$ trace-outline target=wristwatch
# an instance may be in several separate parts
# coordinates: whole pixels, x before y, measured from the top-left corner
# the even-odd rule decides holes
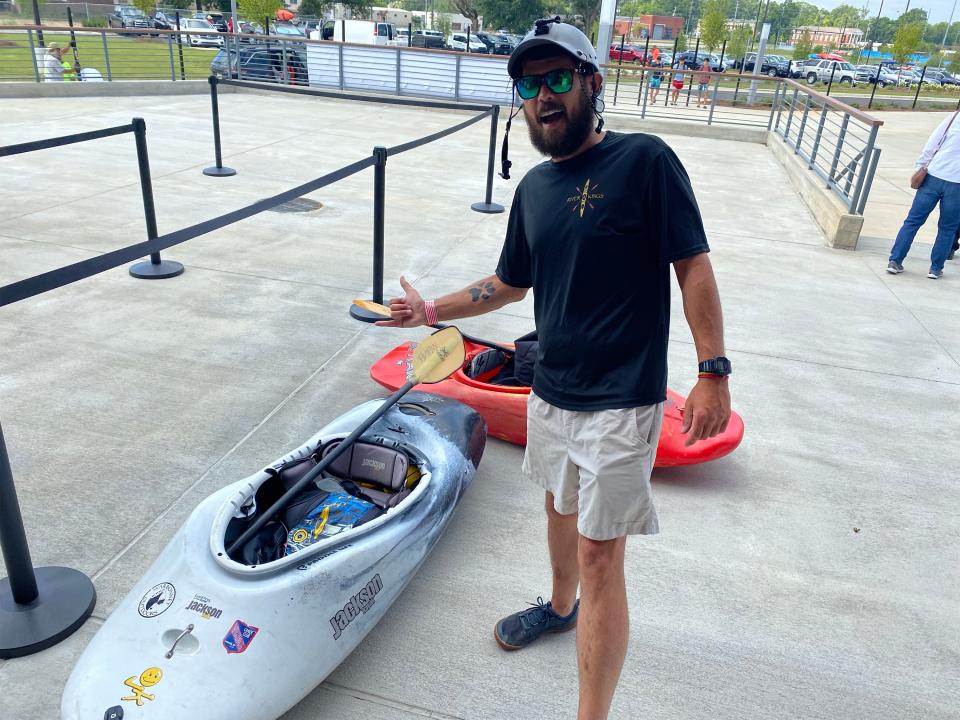
[[[729,359],[722,356],[718,356],[699,363],[699,373],[706,373],[721,376],[729,376],[732,372],[732,367]]]

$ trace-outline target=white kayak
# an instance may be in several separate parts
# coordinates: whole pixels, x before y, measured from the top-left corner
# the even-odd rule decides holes
[[[379,407],[380,401],[366,402],[332,422],[299,448],[252,476],[226,487],[203,500],[139,582],[113,612],[81,656],[64,689],[61,706],[62,720],[131,720],[142,719],[264,720],[279,717],[327,677],[377,624],[434,547],[480,462],[486,438],[486,424],[475,411],[456,401],[412,391],[365,432],[357,444],[330,466],[330,471],[283,513],[283,521],[270,522],[230,557],[225,548],[321,457]]]

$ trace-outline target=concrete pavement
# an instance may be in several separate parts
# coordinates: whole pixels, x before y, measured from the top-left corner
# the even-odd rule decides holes
[[[952,476],[960,382],[959,264],[950,262],[942,282],[923,278],[920,246],[903,276],[887,276],[880,253],[906,200],[896,189],[899,165],[922,146],[931,117],[890,114],[881,136],[885,152],[866,214],[876,246],[854,252],[831,250],[766,147],[757,144],[665,135],[691,174],[710,238],[724,307],[734,406],[747,422],[744,443],[732,456],[713,464],[654,473],[662,533],[628,543],[629,653],[611,718],[960,718],[959,492]],[[35,565],[65,564],[93,575],[100,596],[94,618],[66,642],[32,657],[0,662],[0,719],[56,719],[62,685],[85,644],[199,501],[216,489],[259,468],[359,401],[382,394],[366,371],[387,349],[421,331],[388,331],[355,324],[346,314],[351,299],[371,292],[372,173],[366,172],[313,194],[324,208],[305,214],[266,213],[164,253],[186,264],[187,273],[170,281],[136,281],[121,268],[0,310],[0,411]],[[444,538],[384,621],[336,672],[283,718],[466,718],[484,720],[575,717],[576,673],[573,635],[554,636],[518,654],[499,651],[491,636],[493,622],[550,591],[541,494],[518,478],[521,449],[491,439],[476,480]],[[406,141],[461,121],[461,114],[295,97],[238,94],[221,96],[225,162],[239,171],[233,179],[206,178],[199,171],[212,162],[208,100],[199,97],[18,100],[0,116],[0,143],[14,143],[146,118],[161,233],[192,224],[282,190],[368,155],[374,145]],[[132,137],[119,137],[0,161],[0,285],[144,239]],[[387,294],[403,273],[428,296],[451,291],[493,271],[507,218],[472,213],[469,204],[482,199],[488,132],[485,123],[387,162]],[[530,299],[460,325],[468,332],[511,340],[533,327]],[[674,293],[670,385],[685,394],[695,378],[692,340]],[[517,121],[510,144],[516,178],[538,161]],[[516,181],[496,180],[494,200],[508,205]],[[608,127],[629,126],[610,113]],[[764,188],[759,204],[748,189]]]

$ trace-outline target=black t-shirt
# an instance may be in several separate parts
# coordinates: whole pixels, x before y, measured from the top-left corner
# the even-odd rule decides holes
[[[649,135],[608,132],[603,141],[584,153],[564,162],[546,161],[529,172],[519,184],[512,205],[506,237],[496,274],[508,286],[533,289],[536,324],[540,345],[533,391],[548,403],[569,410],[596,410],[650,405],[665,400],[670,309],[670,263],[709,251],[700,214],[687,174],[674,152],[660,139]]]

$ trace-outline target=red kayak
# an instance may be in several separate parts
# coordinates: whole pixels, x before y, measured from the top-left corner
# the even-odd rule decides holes
[[[417,389],[456,399],[476,409],[486,419],[489,435],[520,445],[526,445],[526,403],[531,388],[499,385],[479,381],[468,376],[462,367],[449,378],[439,383]],[[734,411],[724,432],[712,438],[698,442],[689,447],[684,446],[685,437],[680,431],[685,398],[668,388],[664,411],[664,420],[658,444],[655,466],[660,467],[680,466],[706,462],[726,456],[734,450],[742,440],[744,429],[742,418]],[[406,382],[406,370],[413,343],[407,342],[389,352],[371,367],[371,378],[390,390],[395,390]],[[467,366],[472,358],[482,352],[488,350],[487,346],[465,340]]]

